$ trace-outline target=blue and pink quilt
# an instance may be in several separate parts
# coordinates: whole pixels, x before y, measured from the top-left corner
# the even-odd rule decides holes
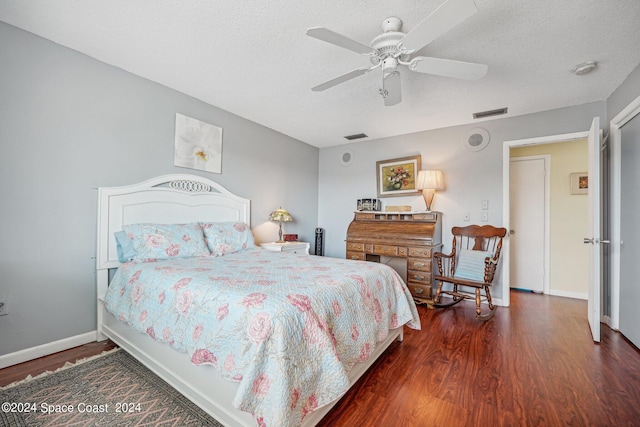
[[[405,325],[416,330],[420,328],[418,313],[409,291],[396,271],[384,264],[268,251],[259,247],[225,255],[174,259],[151,262],[130,262],[122,264],[114,276],[105,299],[106,309],[122,321],[177,350],[188,353],[193,364],[209,364],[215,366],[224,378],[240,383],[233,403],[238,409],[252,413],[258,426],[292,426],[300,424],[307,414],[341,396],[349,387],[347,373],[355,363],[367,360],[378,344],[386,338],[389,330]]]

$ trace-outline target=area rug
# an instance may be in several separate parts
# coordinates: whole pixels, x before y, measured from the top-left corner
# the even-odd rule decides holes
[[[96,357],[62,368],[54,373],[50,373],[16,383],[0,389],[0,425],[9,427],[82,426],[223,426],[179,393],[168,384],[124,351],[116,349]]]

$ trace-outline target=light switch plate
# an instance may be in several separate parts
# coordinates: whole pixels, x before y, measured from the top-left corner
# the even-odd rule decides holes
[[[482,200],[481,203],[481,209],[484,210],[488,210],[488,200]]]

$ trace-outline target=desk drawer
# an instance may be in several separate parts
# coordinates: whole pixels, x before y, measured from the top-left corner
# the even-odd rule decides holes
[[[431,285],[427,285],[412,283],[410,282],[408,286],[411,293],[414,297],[420,298],[431,299],[432,288]]]
[[[432,260],[425,258],[409,258],[407,262],[407,268],[411,270],[418,270],[430,272],[432,271]]]
[[[434,221],[434,223],[437,219],[437,214],[433,213],[423,213],[421,214],[414,214],[413,216],[413,220]]]
[[[397,256],[398,256],[399,248],[396,246],[385,245],[381,245],[375,244],[373,249],[373,253],[378,255]]]
[[[430,272],[419,271],[407,270],[407,282],[413,282],[421,284],[425,284],[430,285],[432,281]]]
[[[411,257],[420,257],[431,258],[432,256],[432,249],[430,248],[418,247],[409,247],[408,250],[408,256]]]
[[[365,256],[364,252],[351,251],[347,251],[346,257],[347,259],[356,260],[365,260]]]
[[[364,244],[362,243],[347,242],[346,250],[349,251],[360,251],[360,252],[364,251]]]

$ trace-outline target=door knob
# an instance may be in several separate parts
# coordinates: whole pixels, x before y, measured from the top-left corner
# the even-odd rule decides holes
[[[596,244],[600,243],[605,244],[610,244],[610,241],[608,240],[600,240],[597,238],[584,238],[583,241],[586,244]]]

